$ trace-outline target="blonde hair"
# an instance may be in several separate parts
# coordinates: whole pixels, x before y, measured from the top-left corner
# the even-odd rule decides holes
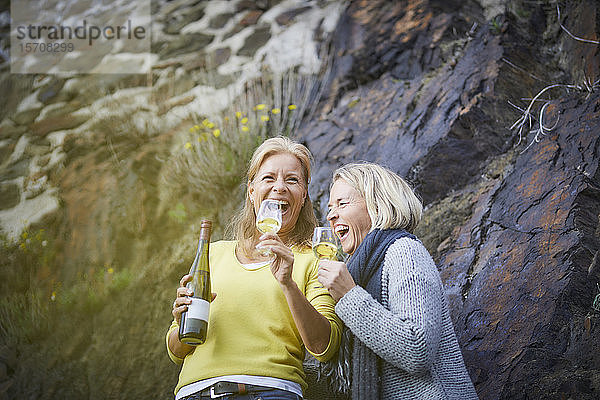
[[[390,170],[386,168],[373,163],[351,163],[338,168],[333,175],[332,185],[337,179],[342,179],[350,185],[362,195],[365,200],[368,213],[371,220],[371,229],[404,229],[412,233],[420,221],[423,208],[422,204],[406,181]]]
[[[300,212],[294,228],[287,238],[289,245],[297,245],[310,246],[310,242],[314,228],[318,224],[308,192],[308,185],[310,181],[312,156],[310,152],[305,146],[286,137],[279,136],[265,140],[254,152],[247,171],[247,183],[250,184],[254,179],[264,161],[270,156],[283,153],[287,153],[296,157],[302,166],[302,176],[304,180],[303,184],[306,190],[306,198]],[[255,226],[255,212],[249,196],[246,195],[243,209],[233,219],[229,229],[233,234],[234,239],[238,241],[241,250],[248,256],[252,253],[254,240],[259,236]]]

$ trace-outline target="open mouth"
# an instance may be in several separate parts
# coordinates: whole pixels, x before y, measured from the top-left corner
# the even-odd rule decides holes
[[[344,239],[347,235],[349,231],[349,227],[344,225],[339,225],[335,226],[335,232],[342,241],[344,240]]]
[[[273,199],[279,202],[279,207],[283,215],[284,214],[285,214],[289,208],[289,202],[285,200],[283,200]]]
[[[282,211],[282,213],[285,213],[289,208],[289,203],[286,201],[280,201],[280,208]]]

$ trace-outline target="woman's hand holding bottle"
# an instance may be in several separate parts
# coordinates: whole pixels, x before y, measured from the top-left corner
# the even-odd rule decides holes
[[[179,325],[181,321],[181,314],[187,310],[187,306],[191,303],[191,296],[193,296],[193,292],[185,286],[192,280],[192,275],[187,274],[182,277],[180,281],[180,285],[177,289],[175,301],[173,303],[173,307],[172,314]],[[216,298],[217,294],[213,292],[211,294],[212,299],[210,300],[212,301]]]

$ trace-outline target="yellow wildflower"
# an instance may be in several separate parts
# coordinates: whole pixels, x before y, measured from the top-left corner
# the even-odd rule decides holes
[[[288,107],[289,110],[295,110],[297,108],[296,105],[292,104],[291,103]]]
[[[255,108],[255,110],[259,110],[260,111],[265,109],[266,107],[266,105],[264,104],[258,104]]]
[[[192,144],[190,142],[186,142],[184,146],[186,150],[187,149],[191,149],[192,148]]]
[[[235,112],[236,118],[240,119],[242,117],[242,113],[239,111],[238,111],[236,113]]]
[[[245,125],[241,127],[242,131],[246,132],[250,130],[249,129],[247,125],[246,127]]]
[[[194,133],[195,131],[195,127],[191,127],[189,130],[190,133]]]
[[[218,138],[220,135],[221,134],[220,129],[214,129],[213,132],[212,132],[215,138]]]
[[[110,266],[107,270],[108,274],[112,274],[114,273],[114,269],[111,267]]]
[[[266,115],[262,115],[260,119],[261,119],[262,123],[263,122],[269,121],[269,117]]]
[[[241,119],[241,123],[243,124],[247,124],[248,123],[248,119],[249,118],[245,117]]]
[[[210,121],[207,125],[208,130],[209,129],[213,129],[215,126],[215,124],[211,122]]]
[[[54,291],[52,292],[50,297],[51,301],[55,301],[56,299],[56,291]]]
[[[202,125],[206,127],[208,127],[208,126],[211,122],[207,119],[205,119],[202,121]]]
[[[275,114],[279,114],[281,111],[281,109],[279,108],[273,108],[271,111],[271,113]]]

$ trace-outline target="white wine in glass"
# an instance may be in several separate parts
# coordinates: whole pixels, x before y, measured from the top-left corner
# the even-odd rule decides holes
[[[276,233],[280,230],[282,223],[282,219],[281,202],[276,200],[267,199],[262,201],[256,219],[256,226],[259,231],[263,233]],[[263,255],[267,256],[272,255],[271,251],[267,249],[263,250],[259,250]]]
[[[337,237],[330,227],[315,227],[312,240],[312,248],[314,253],[317,258],[322,259],[336,260],[339,248],[339,242]]]
[[[281,221],[271,217],[265,217],[265,218],[258,221],[257,224],[257,228],[260,232],[265,233],[271,232],[275,233],[278,232],[281,226]]]

